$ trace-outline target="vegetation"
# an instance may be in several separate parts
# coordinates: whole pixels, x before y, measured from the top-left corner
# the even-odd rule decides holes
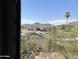
[[[78,43],[76,39],[77,37],[77,25],[76,25],[72,24],[74,25],[69,25],[69,30],[68,32],[66,28],[67,26],[66,25],[54,26],[53,26],[50,28],[48,28],[46,29],[48,33],[46,37],[38,41],[40,42],[35,41],[37,40],[32,40],[32,37],[27,35],[25,36],[21,36],[21,55],[23,59],[27,58],[28,59],[35,59],[35,55],[39,55],[40,52],[46,52],[51,53],[49,55],[55,52],[61,53],[65,58],[66,59],[77,59],[78,46],[77,48],[78,44],[76,43]],[[70,16],[67,12],[66,15],[67,18]],[[51,57],[50,55],[49,57]]]
[[[67,31],[69,31],[69,27],[68,18],[70,17],[70,13],[68,12],[66,12],[65,16],[67,19]]]

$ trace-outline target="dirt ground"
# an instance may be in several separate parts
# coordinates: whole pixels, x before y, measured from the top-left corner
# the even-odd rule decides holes
[[[35,59],[65,59],[63,55],[56,52],[52,53],[53,54],[41,52],[38,56],[35,56]]]

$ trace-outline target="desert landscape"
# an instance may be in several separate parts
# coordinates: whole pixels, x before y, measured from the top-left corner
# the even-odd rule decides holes
[[[21,30],[21,55],[22,57],[20,58],[25,59],[77,59],[77,55],[78,49],[77,45],[78,41],[77,37],[78,39],[77,33],[78,29],[77,28],[77,22],[71,22],[73,23],[69,23],[69,25],[64,25],[66,24],[56,26],[49,24],[43,24],[39,23],[29,24],[30,25],[25,24],[20,27],[22,27]],[[70,27],[69,28],[69,29],[66,28]]]

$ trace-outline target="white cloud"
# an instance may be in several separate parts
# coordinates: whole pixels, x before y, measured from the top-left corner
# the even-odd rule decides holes
[[[21,19],[21,24],[32,24],[36,22],[37,21],[25,19]]]
[[[64,19],[60,19],[54,20],[50,20],[43,22],[39,20],[40,21],[36,20],[31,20],[25,19],[21,19],[21,24],[32,24],[36,22],[43,23],[48,23],[53,25],[57,25],[66,24],[66,21],[68,20]],[[70,19],[69,22],[73,22],[78,20],[77,19]]]
[[[68,20],[64,19],[57,19],[59,20],[55,20],[49,21],[47,22],[53,25],[57,25],[66,24],[66,21]],[[67,21],[72,22],[77,21],[77,19],[76,19],[72,19]]]
[[[45,23],[39,20],[35,20],[25,19],[21,19],[21,24],[32,24],[37,22],[41,23]]]

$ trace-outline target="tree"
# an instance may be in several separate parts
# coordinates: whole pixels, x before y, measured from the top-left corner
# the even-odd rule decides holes
[[[69,25],[68,22],[68,18],[70,17],[70,13],[68,12],[66,12],[65,16],[67,19],[67,26],[68,24]],[[68,31],[69,26],[67,28]]]

